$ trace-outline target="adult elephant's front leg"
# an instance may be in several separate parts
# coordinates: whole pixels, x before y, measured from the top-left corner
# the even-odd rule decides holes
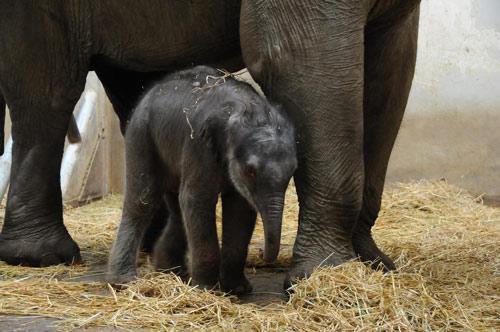
[[[244,1],[242,12],[242,47],[245,60],[252,74],[272,101],[280,102],[295,121],[298,131],[299,166],[295,178],[300,205],[298,233],[294,248],[292,269],[289,273],[289,280],[308,276],[318,265],[337,265],[355,257],[351,237],[351,232],[361,210],[364,174],[363,157],[363,78],[364,32],[365,18],[368,10],[363,1],[343,2],[302,2],[293,7],[279,2],[263,2],[259,5]]]
[[[50,105],[42,101],[30,103],[29,97],[9,103],[12,122],[12,132],[13,142],[11,175],[4,223],[0,237],[0,259],[10,264],[20,264],[32,266],[44,266],[62,263],[75,263],[81,261],[79,248],[68,233],[63,223],[62,208],[62,198],[60,184],[60,165],[63,152],[65,136],[73,107],[77,97],[75,92],[75,98],[70,100],[62,97]]]
[[[9,108],[12,124],[12,137],[13,141],[10,185],[4,222],[0,238],[0,259],[9,263],[37,266],[77,262],[81,260],[79,248],[69,235],[63,223],[62,198],[60,183],[60,168],[63,152],[65,136],[73,109],[84,88],[88,62],[85,58],[85,47],[90,44],[74,28],[74,20],[68,20],[45,7],[14,1],[0,21],[2,37],[0,44],[0,89]],[[17,14],[30,12],[29,18]],[[5,34],[6,27],[11,30]]]

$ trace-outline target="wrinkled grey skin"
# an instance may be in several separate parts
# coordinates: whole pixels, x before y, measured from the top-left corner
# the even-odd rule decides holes
[[[289,182],[297,166],[294,129],[290,121],[245,83],[229,78],[224,81],[212,78],[222,74],[215,69],[204,66],[194,68],[169,75],[148,91],[134,112],[126,132],[126,189],[122,220],[110,258],[108,280],[114,283],[125,282],[136,277],[136,258],[144,231],[153,218],[155,208],[165,195],[169,207],[170,219],[155,248],[154,261],[157,269],[179,272],[182,276],[186,271],[185,254],[189,247],[192,283],[211,289],[219,280],[223,290],[239,294],[251,291],[251,286],[244,274],[247,249],[255,223],[257,210],[262,216],[265,235],[264,260],[275,261],[279,251],[284,197]],[[220,253],[215,222],[215,209],[219,193],[222,198],[223,220],[222,249]]]
[[[13,168],[4,227],[0,236],[0,258],[11,263],[31,264],[69,262],[79,258],[79,250],[63,226],[59,174],[64,136],[73,107],[81,93],[88,70],[96,70],[112,102],[124,128],[133,105],[149,82],[173,70],[199,63],[212,63],[230,70],[247,67],[270,101],[279,103],[297,125],[299,166],[295,178],[300,204],[298,235],[294,246],[293,261],[288,280],[307,276],[319,264],[336,265],[358,256],[363,260],[382,264],[389,269],[395,268],[393,262],[378,249],[371,236],[371,229],[378,214],[388,160],[402,119],[413,77],[416,53],[419,9],[419,0],[345,0],[139,1],[124,0],[92,1],[34,1],[2,0],[0,4],[0,89],[11,107],[13,122]]]
[[[68,127],[66,135],[68,139],[68,142],[73,144],[78,143],[82,140],[80,134],[76,121],[73,115],[68,123]],[[4,98],[0,92],[0,155],[3,155],[4,151],[4,130],[6,110],[6,106]]]

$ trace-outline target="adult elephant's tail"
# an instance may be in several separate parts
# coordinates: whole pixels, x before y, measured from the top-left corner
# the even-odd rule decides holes
[[[4,152],[4,139],[5,121],[6,105],[5,100],[2,94],[0,92],[0,157]],[[67,135],[68,141],[73,144],[81,142],[81,136],[74,115],[72,115],[68,126]]]

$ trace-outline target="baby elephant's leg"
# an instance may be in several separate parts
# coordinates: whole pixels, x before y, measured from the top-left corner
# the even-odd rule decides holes
[[[165,197],[169,212],[169,217],[168,222],[155,246],[153,256],[153,262],[156,270],[164,272],[173,272],[182,277],[187,276],[187,270],[185,262],[185,257],[187,249],[187,241],[181,215],[177,193],[167,193]]]
[[[255,224],[256,217],[256,213],[252,207],[235,190],[222,194],[223,214],[223,231],[221,269],[220,279],[221,285],[224,291],[234,294],[242,294],[252,292],[252,286],[245,276],[244,271],[247,255],[249,242],[250,242]]]
[[[152,151],[153,145],[149,144],[145,141],[138,140],[131,143],[127,142],[126,151],[126,189],[122,214],[122,218],[115,243],[111,252],[108,267],[108,271],[107,280],[111,283],[122,283],[130,281],[136,278],[137,274],[136,269],[137,257],[146,228],[148,227],[162,197],[162,190],[159,179],[158,168],[154,152]]]
[[[220,252],[217,235],[215,219],[215,209],[217,201],[217,194],[205,192],[203,188],[191,188],[187,185],[181,188],[179,199],[180,207],[187,237],[190,255],[191,273],[192,283],[206,289],[212,289],[218,282],[220,258]]]

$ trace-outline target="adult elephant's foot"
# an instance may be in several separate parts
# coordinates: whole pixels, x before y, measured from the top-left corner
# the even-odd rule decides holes
[[[47,232],[46,236],[40,236],[40,234],[35,238],[25,235],[15,236],[7,234],[0,234],[0,260],[4,261],[11,265],[19,265],[37,267],[43,267],[60,264],[80,264],[82,261],[79,248],[65,229],[64,230]]]
[[[286,276],[284,281],[283,288],[286,292],[294,292],[290,289],[300,280],[309,278],[315,268],[319,266],[319,262],[307,261],[300,263],[294,263],[289,271]]]
[[[337,266],[346,262],[354,259],[355,257],[354,253],[351,248],[343,248],[343,250],[331,250],[328,252],[323,248],[318,248],[315,250],[311,248],[310,251],[312,253],[316,252],[318,254],[313,257],[295,257],[289,272],[288,272],[284,282],[284,290],[288,292],[292,292],[294,291],[289,289],[300,280],[309,278],[315,269],[319,267],[330,266]]]
[[[360,259],[364,262],[368,263],[372,268],[377,269],[382,268],[386,272],[391,271],[396,269],[394,262],[385,254],[379,249],[371,235],[372,234],[358,233],[353,235],[353,245],[355,252]]]

